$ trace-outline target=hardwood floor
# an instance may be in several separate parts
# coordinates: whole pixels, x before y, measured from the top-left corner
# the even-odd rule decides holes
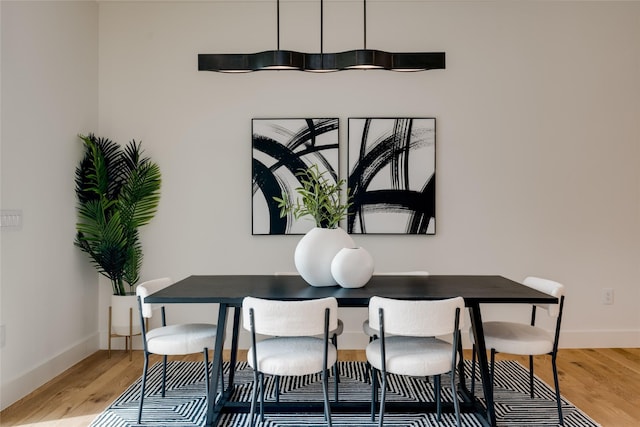
[[[143,358],[140,351],[134,352],[133,360],[129,362],[128,355],[123,351],[114,351],[108,360],[106,351],[99,351],[81,362],[0,413],[0,423],[1,427],[20,426],[44,426],[85,427],[134,381],[141,375]],[[630,349],[561,349],[558,359],[561,393],[570,401],[603,426],[622,427],[640,425],[640,393],[637,388],[640,383],[640,348]],[[535,363],[536,375],[549,384],[553,384],[549,357],[537,357]],[[340,352],[340,360],[364,360],[364,353],[360,351],[345,350]],[[184,360],[201,360],[199,355],[180,358]],[[520,362],[526,365],[526,359],[521,357]],[[153,362],[161,360],[157,357]]]

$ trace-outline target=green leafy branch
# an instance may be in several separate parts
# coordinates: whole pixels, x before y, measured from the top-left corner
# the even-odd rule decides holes
[[[299,169],[296,175],[301,185],[295,189],[300,197],[293,204],[289,199],[287,194],[283,192],[282,197],[273,197],[280,209],[280,218],[284,217],[291,212],[296,220],[307,215],[311,216],[315,222],[316,227],[333,229],[338,227],[340,221],[348,215],[349,208],[352,204],[350,192],[347,187],[346,203],[341,203],[341,189],[347,182],[343,179],[335,182],[325,176],[326,171],[320,172],[318,165],[315,164],[305,169]]]

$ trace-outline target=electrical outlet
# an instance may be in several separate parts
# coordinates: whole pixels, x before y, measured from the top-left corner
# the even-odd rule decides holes
[[[614,303],[614,292],[613,288],[603,288],[602,293],[602,303],[606,305],[610,305]]]

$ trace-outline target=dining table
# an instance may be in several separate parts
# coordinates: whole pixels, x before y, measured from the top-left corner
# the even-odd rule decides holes
[[[345,288],[338,286],[317,287],[309,285],[301,276],[228,274],[230,275],[191,275],[145,298],[145,302],[156,304],[189,303],[218,305],[217,326],[217,335],[213,351],[213,365],[207,402],[206,426],[216,426],[221,415],[226,412],[249,412],[249,403],[232,400],[235,368],[237,360],[240,315],[243,299],[248,296],[277,300],[295,301],[328,297],[336,297],[339,307],[368,307],[371,296],[378,296],[408,300],[435,300],[462,296],[471,319],[471,331],[476,346],[484,403],[469,391],[465,381],[462,356],[460,362],[458,391],[462,397],[461,411],[475,413],[481,424],[487,426],[496,426],[496,418],[489,367],[483,331],[481,306],[487,304],[549,304],[559,302],[556,298],[499,275],[439,275],[417,276],[395,275],[375,275],[361,288]],[[220,376],[227,319],[232,310],[233,323],[230,353],[230,367],[226,387],[219,393]],[[272,402],[264,408],[285,411],[322,411],[322,401],[315,403]],[[385,411],[398,411],[428,412],[435,410],[435,405],[423,402],[388,402]],[[341,400],[330,404],[332,412],[367,412],[371,402],[353,402]],[[453,410],[453,405],[444,405],[443,410]]]

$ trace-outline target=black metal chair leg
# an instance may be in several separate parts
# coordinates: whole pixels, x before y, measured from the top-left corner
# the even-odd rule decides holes
[[[335,384],[335,401],[338,402],[339,398],[339,387],[338,385],[340,381],[339,374],[338,362],[335,363],[333,367],[334,376]],[[335,334],[331,337],[331,341],[333,345],[334,345],[336,349],[338,348],[337,335]]]
[[[437,421],[440,422],[441,420],[441,379],[440,375],[435,375],[434,378],[435,396],[437,412]]]
[[[456,380],[455,369],[451,371],[451,384],[452,396],[454,404],[455,415],[456,419],[456,425],[459,427],[461,426],[460,410],[460,406],[457,393],[457,388]]]
[[[380,374],[382,378],[381,385],[381,396],[379,414],[379,427],[383,427],[384,425],[384,417],[386,397],[386,372],[380,371]]]
[[[554,382],[558,411],[559,421],[559,425],[563,426],[562,404],[561,400],[561,396],[559,388],[559,383],[558,374],[555,355],[552,355],[552,365],[554,378]]]
[[[333,368],[334,374],[334,392],[335,402],[339,402],[339,376],[337,362],[336,363]]]
[[[533,400],[534,394],[534,372],[533,355],[529,355],[529,378],[530,392],[530,396]]]
[[[377,395],[377,371],[375,368],[371,367],[370,373],[371,383],[371,388],[372,392],[371,399],[371,421],[374,422],[375,420],[375,414]]]
[[[323,368],[322,373],[323,392],[324,402],[324,407],[325,419],[329,427],[332,427],[331,411],[330,407],[328,391],[328,370]]]
[[[371,370],[371,366],[368,360],[366,361],[365,362],[365,372],[364,379],[366,383],[369,383],[370,382],[370,378],[369,374]],[[369,343],[371,343],[374,339],[374,337],[369,337]]]
[[[167,361],[167,357],[165,354],[163,357],[163,361],[162,380],[162,388],[161,393],[162,397],[165,397],[166,381]]]
[[[262,424],[264,421],[264,405],[265,401],[264,392],[264,374],[260,372],[259,376],[260,388],[260,396],[261,394],[260,401],[260,420]]]
[[[143,404],[145,390],[147,373],[148,369],[148,353],[145,352],[144,359],[144,363],[142,380],[141,384],[140,401],[138,415],[138,424],[142,423],[141,422],[141,419]]]
[[[254,381],[252,394],[252,398],[250,412],[250,416],[249,420],[251,426],[255,426],[255,413],[257,401],[259,381],[258,380],[258,373],[254,368]]]

